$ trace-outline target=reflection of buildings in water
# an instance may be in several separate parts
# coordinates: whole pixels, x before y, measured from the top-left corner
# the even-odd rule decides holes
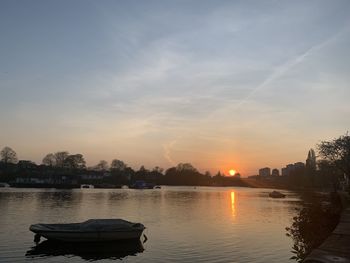
[[[235,193],[233,190],[231,193],[231,209],[232,217],[234,218],[236,216],[235,203]]]

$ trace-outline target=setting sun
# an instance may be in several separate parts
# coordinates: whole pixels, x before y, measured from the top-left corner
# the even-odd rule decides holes
[[[236,171],[232,169],[230,171],[229,169],[229,174],[232,176],[236,174]]]

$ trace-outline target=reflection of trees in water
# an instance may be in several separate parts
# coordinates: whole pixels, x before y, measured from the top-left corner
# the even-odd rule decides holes
[[[201,193],[196,191],[190,190],[188,191],[170,191],[166,192],[164,197],[167,202],[174,204],[193,204],[199,202],[200,198],[199,197],[203,194]]]
[[[57,190],[59,191],[54,190],[56,191],[44,192],[38,192],[37,195],[38,201],[42,204],[48,205],[51,207],[62,207],[72,203],[74,199],[78,199],[76,194],[75,196],[71,190]]]
[[[128,198],[128,193],[126,192],[109,192],[108,195],[108,199],[113,201],[124,200]]]
[[[320,196],[313,196],[309,202],[305,202],[302,208],[298,210],[298,215],[293,218],[293,222],[291,226],[286,228],[286,235],[291,237],[294,242],[292,249],[292,251],[295,255],[290,258],[300,262],[314,249],[321,245],[321,244],[330,234],[334,229],[339,221],[341,209],[341,202],[339,196],[333,193],[330,197],[326,197],[320,198]]]

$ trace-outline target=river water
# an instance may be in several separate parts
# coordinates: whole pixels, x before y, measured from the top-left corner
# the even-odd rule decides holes
[[[299,197],[291,192],[283,191],[288,197],[284,199],[272,199],[268,197],[269,189],[205,187],[171,187],[163,186],[162,189],[146,190],[120,189],[84,189],[68,190],[0,188],[0,262],[26,262],[30,261],[53,262],[82,262],[94,260],[101,261],[119,260],[129,262],[268,262],[290,262],[292,241],[286,234],[285,227],[290,226],[300,202]],[[28,229],[30,224],[46,223],[80,222],[92,218],[122,218],[130,221],[143,223],[147,228],[144,232],[147,238],[142,237],[140,243],[113,243],[102,247],[86,245],[82,246],[60,245],[43,242],[36,247],[33,241],[34,235]]]

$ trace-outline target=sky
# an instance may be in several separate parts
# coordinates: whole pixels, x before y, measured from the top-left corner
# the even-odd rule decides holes
[[[323,140],[330,140],[346,133],[350,127],[350,0],[244,1],[182,1],[178,0],[146,1],[52,1],[29,1],[1,0],[0,8],[0,147],[10,146],[17,152],[19,159],[33,160],[39,164],[46,154],[63,150],[84,155],[89,166],[103,160],[119,159],[136,169],[143,165],[150,169],[155,166],[168,168],[180,163],[189,162],[201,171],[221,172],[227,173],[229,169],[235,169],[245,176],[256,174],[260,167],[280,168],[287,164],[306,160],[308,150]]]

